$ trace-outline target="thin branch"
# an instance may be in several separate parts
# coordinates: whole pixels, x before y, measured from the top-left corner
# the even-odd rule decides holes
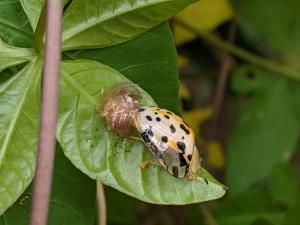
[[[269,70],[299,81],[300,79],[300,73],[297,69],[287,65],[278,63],[274,61],[268,59],[252,53],[245,50],[227,42],[212,34],[199,31],[191,26],[178,19],[174,19],[175,22],[179,25],[188,30],[192,32],[206,41],[211,44],[232,54],[248,62],[259,66]]]
[[[49,206],[49,201],[51,193],[52,176],[55,153],[55,135],[56,131],[57,109],[59,81],[59,76],[61,52],[61,32],[62,26],[61,22],[62,14],[62,0],[48,0],[47,4],[46,40],[45,63],[43,79],[42,100],[40,134],[38,150],[38,155],[36,171],[36,176],[34,181],[32,205],[30,221],[30,225],[46,225],[48,216]]]
[[[107,221],[106,220],[106,203],[104,190],[103,186],[101,182],[97,181],[97,197],[98,215],[98,225],[106,225]]]
[[[221,64],[220,69],[217,86],[214,98],[213,107],[212,130],[211,138],[215,138],[216,129],[218,121],[219,121],[220,113],[223,104],[224,98],[225,89],[229,74],[230,71],[232,67],[233,61],[231,55],[226,52],[222,51],[221,54]],[[233,43],[235,38],[236,30],[236,24],[234,21],[230,26],[228,35],[228,39],[229,43]]]

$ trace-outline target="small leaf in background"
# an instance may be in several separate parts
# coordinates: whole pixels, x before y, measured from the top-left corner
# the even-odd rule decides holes
[[[57,137],[66,155],[72,162],[77,167],[92,178],[97,179],[106,184],[122,192],[146,202],[161,204],[185,204],[205,201],[221,197],[225,194],[225,190],[224,186],[217,182],[208,172],[203,169],[200,172],[199,176],[192,181],[185,179],[179,179],[171,176],[164,170],[150,166],[143,170],[139,168],[140,162],[154,158],[143,144],[139,142],[117,137],[116,133],[107,131],[104,121],[97,112],[101,100],[101,93],[116,84],[129,81],[117,71],[109,67],[94,61],[82,60],[75,60],[62,63],[62,80],[61,85],[59,118],[57,128]],[[149,95],[142,91],[142,96],[141,101],[141,105],[151,105],[155,104]],[[207,180],[208,184],[203,180]]]
[[[280,164],[273,168],[271,175],[270,176],[270,183],[269,185],[270,193],[273,199],[287,206],[292,206],[298,204],[300,199],[300,188],[297,176],[293,169],[292,168],[289,164]]]
[[[231,194],[240,192],[245,190],[264,178],[269,174],[274,166],[278,163],[288,159],[294,151],[299,139],[299,115],[295,109],[292,93],[293,86],[293,82],[287,79],[272,73],[249,66],[239,68],[234,74],[232,82],[233,89],[249,96],[240,105],[240,111],[233,134],[231,136],[228,148],[227,171],[227,183],[230,187]],[[300,104],[299,100],[296,104]]]
[[[299,11],[300,5],[300,1],[296,0],[288,0],[284,1],[280,0],[253,0],[245,1],[231,0],[237,12],[237,20],[245,38],[255,47],[260,50],[262,54],[273,53],[281,53],[286,63],[294,64],[300,67],[299,61],[300,51],[300,45],[299,41],[300,37],[300,16]]]
[[[0,106],[1,110],[0,125],[0,181],[0,216],[10,206],[15,202],[18,197],[22,194],[33,178],[35,166],[35,155],[37,147],[40,97],[40,79],[42,67],[40,59],[35,58],[22,70],[17,74],[5,82],[0,84]],[[6,103],[9,98],[9,104]]]
[[[63,50],[93,48],[101,48],[118,44],[132,39],[137,36],[158,25],[171,17],[187,6],[196,0],[170,0],[166,1],[150,0],[139,0],[123,1],[117,0],[112,4],[110,0],[104,1],[97,1],[95,5],[95,0],[73,0],[64,15],[62,46]]]
[[[221,24],[231,19],[232,19],[234,13],[228,1],[229,0],[200,0],[200,1],[190,6],[181,12],[175,18],[187,24],[200,31],[211,31]],[[174,37],[176,45],[180,45],[192,40],[197,36],[189,31],[183,28],[175,23],[174,26]]]
[[[63,155],[61,148],[57,145],[55,160],[52,189],[50,204],[50,211],[48,220],[50,225],[60,225],[64,224],[69,225],[90,225],[94,224],[95,218],[95,212],[96,186],[95,181],[90,179],[71,164],[69,160]],[[7,212],[0,217],[0,225],[23,225],[29,222],[30,207],[32,199],[31,187],[29,187],[20,197],[12,207],[7,210]]]
[[[34,50],[34,49],[23,48],[19,48],[12,46],[8,45],[1,40],[1,37],[0,39],[0,72],[9,67],[20,64],[24,62],[28,61],[33,58],[36,54]]]
[[[33,33],[29,23],[23,10],[19,0],[2,0],[0,3],[0,38],[6,43],[13,46],[24,47],[32,47],[33,43]]]

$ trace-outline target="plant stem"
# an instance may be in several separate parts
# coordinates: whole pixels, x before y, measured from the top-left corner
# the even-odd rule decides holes
[[[297,80],[300,81],[300,72],[296,69],[284,64],[280,64],[273,61],[257,55],[247,51],[234,45],[227,42],[212,34],[199,31],[186,23],[177,19],[173,20],[179,25],[195,34],[203,39],[209,43],[234,55],[248,62],[262,67],[269,70]]]
[[[45,31],[46,15],[46,2],[45,2],[42,8],[42,9],[38,22],[35,32],[34,41],[34,46],[37,51],[40,51],[42,49],[43,45],[43,40]]]
[[[98,225],[106,225],[106,203],[104,190],[103,186],[101,182],[97,181],[97,198],[98,216]]]
[[[54,162],[56,139],[55,141],[57,114],[57,108],[59,84],[61,49],[62,12],[63,10],[63,5],[61,0],[48,0],[46,5],[47,11],[46,38],[45,61],[42,90],[42,99],[41,116],[37,163],[36,172],[36,176],[34,180],[32,206],[30,220],[30,225],[47,225],[49,206],[49,202],[51,193],[52,175]]]

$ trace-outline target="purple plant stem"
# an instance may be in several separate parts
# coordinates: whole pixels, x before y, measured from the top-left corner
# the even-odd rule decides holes
[[[32,204],[30,221],[30,225],[47,225],[49,206],[49,201],[51,193],[52,176],[55,154],[55,135],[56,131],[57,109],[59,86],[59,76],[61,52],[61,46],[62,14],[63,6],[61,0],[48,0],[46,3],[47,11],[46,34],[45,64],[43,76],[42,103],[41,113],[40,132],[38,151],[38,157],[37,161],[36,174],[34,182]]]

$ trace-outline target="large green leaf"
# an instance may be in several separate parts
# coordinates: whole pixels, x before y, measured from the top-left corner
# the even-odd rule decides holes
[[[143,143],[122,138],[117,137],[114,132],[107,130],[104,122],[97,111],[100,103],[103,92],[112,86],[124,82],[130,82],[116,70],[102,64],[93,61],[76,60],[62,63],[62,74],[60,104],[57,138],[61,145],[66,155],[73,163],[73,164],[91,177],[115,188],[120,191],[144,201],[161,204],[185,204],[209,200],[221,197],[225,192],[224,187],[215,180],[202,168],[200,176],[192,181],[172,177],[165,171],[158,168],[150,167],[142,171],[139,167],[139,163],[145,160],[154,158],[146,149]],[[141,90],[142,96],[141,105],[153,105],[155,104],[150,96]],[[204,178],[208,180],[207,185]]]
[[[8,45],[1,40],[1,37],[0,39],[0,72],[5,69],[11,66],[17,65],[19,64],[27,61],[34,57],[36,53],[35,53],[34,49],[23,48],[19,48]]]
[[[24,11],[26,14],[32,28],[35,31],[39,20],[43,5],[45,1],[43,0],[20,0],[21,3]],[[63,0],[64,5],[65,5],[71,0]]]
[[[274,199],[280,203],[285,205],[286,206],[293,206],[300,203],[300,195],[299,184],[297,175],[290,165],[286,163],[284,164],[280,164],[275,167],[272,171],[270,178],[270,182],[269,187],[270,193],[273,198]],[[288,187],[288,191],[284,191],[286,187]]]
[[[87,59],[96,60],[112,67],[120,72],[132,81],[140,86],[152,96],[160,107],[165,108],[177,113],[179,112],[178,101],[178,83],[177,60],[177,56],[173,41],[171,32],[168,24],[164,23],[132,40],[122,44],[101,49],[80,50],[64,52],[66,55],[73,59]]]
[[[71,164],[69,160],[64,156],[60,147],[57,147],[56,152],[55,164],[53,178],[52,190],[50,202],[50,209],[48,221],[50,225],[60,225],[64,224],[69,225],[69,224],[76,225],[90,225],[94,224],[95,218],[95,186],[96,188],[95,181],[90,179]],[[20,197],[17,202],[0,217],[0,225],[24,225],[29,221],[30,205],[32,198],[31,187],[29,187]]]
[[[37,146],[39,112],[40,92],[41,61],[35,59],[22,70],[10,79],[5,82],[0,84],[0,106],[1,110],[0,119],[0,201],[0,215],[18,198],[30,183],[34,174],[35,164],[35,154]]]
[[[236,91],[249,97],[243,101],[240,107],[241,111],[235,128],[231,137],[228,149],[227,180],[229,186],[232,193],[240,192],[250,187],[268,175],[276,163],[289,159],[294,150],[299,138],[299,121],[300,115],[297,109],[300,100],[294,101],[294,95],[297,90],[299,95],[299,84],[295,84],[287,79],[275,74],[249,66],[245,66],[238,69],[235,73],[233,79],[233,87]]]
[[[2,0],[0,3],[0,38],[4,40],[7,44],[22,47],[31,47],[33,42],[33,35],[32,30],[20,3],[19,0]]]
[[[62,48],[65,50],[76,49],[97,48],[115,45],[129,40],[166,20],[196,0],[132,0],[128,1],[122,0],[104,0],[100,1],[90,0],[74,0],[68,8],[64,15],[63,36],[63,44]]]
[[[20,1],[30,23],[33,30],[35,30],[38,22],[41,11],[43,5],[43,1],[45,0],[20,0]]]
[[[232,0],[237,12],[237,19],[244,35],[250,44],[254,45],[260,49],[263,54],[270,53],[279,53],[283,55],[283,57],[287,63],[296,64],[299,66],[300,49],[300,45],[299,41],[300,37],[300,16],[299,11],[300,5],[300,1],[296,0],[263,0],[265,1],[257,0],[250,0],[244,1]],[[270,51],[266,51],[267,48]]]

